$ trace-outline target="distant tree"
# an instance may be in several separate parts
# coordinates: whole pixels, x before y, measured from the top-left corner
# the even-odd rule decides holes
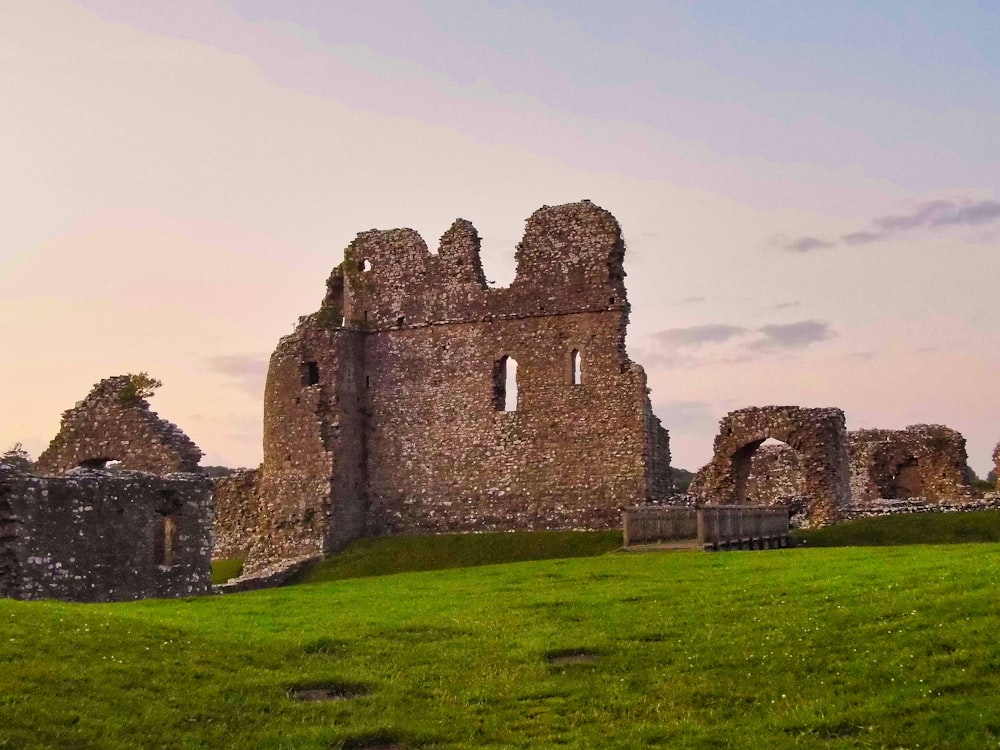
[[[13,446],[0,455],[0,464],[5,464],[14,468],[20,471],[31,471],[33,462],[29,454],[20,442],[16,442]]]
[[[988,473],[986,479],[987,482],[994,487],[996,486],[997,474],[995,469],[991,469]]]
[[[122,400],[129,401],[138,398],[148,398],[152,396],[158,388],[162,387],[162,382],[158,379],[151,377],[146,371],[136,373],[128,373],[129,382],[122,391]]]
[[[207,476],[212,478],[228,476],[239,470],[223,466],[208,465],[200,467],[202,472]]]
[[[687,492],[690,484],[696,474],[686,470],[675,467],[671,467],[674,489],[675,492],[683,494]]]

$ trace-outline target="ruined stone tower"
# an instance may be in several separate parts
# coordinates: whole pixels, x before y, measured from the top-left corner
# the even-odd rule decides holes
[[[516,251],[517,275],[509,288],[488,288],[480,263],[480,240],[472,224],[460,219],[443,235],[436,255],[412,229],[360,232],[328,279],[323,305],[282,340],[271,358],[265,393],[264,462],[254,482],[256,516],[252,558],[262,560],[328,552],[363,534],[550,528],[604,528],[619,524],[619,508],[669,492],[669,438],[649,407],[644,369],[630,361],[624,348],[628,311],[623,268],[624,245],[618,223],[609,212],[586,201],[536,210]],[[220,507],[223,538],[228,501],[223,488]]]

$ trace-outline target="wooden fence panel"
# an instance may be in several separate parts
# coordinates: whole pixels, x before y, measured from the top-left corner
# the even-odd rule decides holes
[[[656,541],[694,540],[698,535],[698,530],[696,510],[689,508],[647,507],[630,507],[623,510],[623,533],[625,546]]]
[[[788,545],[789,521],[787,508],[780,507],[711,505],[699,507],[697,511],[697,532],[699,541],[705,549],[754,549],[784,547]]]

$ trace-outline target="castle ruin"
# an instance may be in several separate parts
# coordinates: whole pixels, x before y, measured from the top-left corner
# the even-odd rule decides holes
[[[618,527],[621,508],[670,493],[668,436],[651,410],[643,368],[629,360],[624,347],[629,308],[624,281],[624,244],[618,223],[609,212],[585,202],[539,209],[530,217],[516,253],[517,274],[509,288],[489,288],[482,271],[479,236],[472,224],[459,218],[443,236],[435,254],[412,229],[361,232],[347,248],[343,262],[332,271],[321,306],[281,340],[271,358],[265,391],[263,464],[258,471],[217,482],[218,537],[225,549],[248,551],[251,563],[329,553],[361,535],[490,530]]]

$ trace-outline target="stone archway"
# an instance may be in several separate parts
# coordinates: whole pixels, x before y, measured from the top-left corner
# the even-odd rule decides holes
[[[764,441],[771,438],[786,444],[798,454],[806,503],[806,514],[811,525],[823,525],[836,521],[842,507],[848,504],[850,499],[848,445],[844,414],[837,408],[805,408],[794,406],[767,406],[746,408],[729,413],[720,423],[720,431],[715,440],[713,460],[698,472],[689,490],[700,502],[708,504],[742,504],[746,502],[752,458]]]

